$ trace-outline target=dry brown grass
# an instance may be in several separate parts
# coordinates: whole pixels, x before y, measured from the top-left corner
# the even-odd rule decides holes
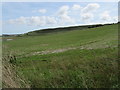
[[[24,87],[29,88],[29,86],[21,76],[17,76],[19,75],[16,73],[16,66],[12,63],[10,61],[12,57],[13,59],[13,56],[10,52],[9,56],[7,53],[6,55],[3,51],[4,55],[3,53],[2,60],[2,87],[5,88],[19,88]]]

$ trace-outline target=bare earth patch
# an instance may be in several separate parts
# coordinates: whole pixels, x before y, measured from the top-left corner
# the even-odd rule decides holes
[[[85,49],[89,50],[93,49],[97,49],[98,48],[88,47],[81,46],[79,47],[75,47],[71,48],[73,47],[61,49],[51,50],[42,51],[38,52],[40,51],[32,53],[32,55],[42,55],[54,53],[58,53],[67,51],[77,49]],[[104,47],[99,47],[102,48],[108,48],[109,46],[108,45],[104,45]],[[118,46],[113,46],[116,47]]]
[[[52,50],[39,51],[30,53],[25,56],[36,55],[42,55],[56,53],[65,52],[66,51],[78,49],[85,49],[89,50],[93,49],[106,48],[113,47],[117,47],[117,45],[113,46],[109,46],[107,43],[106,44],[104,40],[94,40],[96,41],[91,41],[87,43],[77,47],[73,47],[63,48]],[[47,44],[43,44],[43,46],[45,45],[49,45]],[[98,44],[101,43],[103,44]]]

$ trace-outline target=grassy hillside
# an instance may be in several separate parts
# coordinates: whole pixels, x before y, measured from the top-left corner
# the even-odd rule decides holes
[[[102,27],[87,29],[80,31],[79,29],[74,31],[65,32],[55,33],[56,34],[52,33],[47,35],[40,36],[42,35],[36,36],[32,36],[16,37],[9,37],[13,39],[14,40],[4,42],[2,43],[6,45],[6,49],[7,47],[11,50],[15,50],[13,51],[17,53],[15,54],[24,54],[24,55],[31,52],[41,51],[50,50],[65,48],[71,47],[75,47],[84,46],[89,43],[91,43],[91,44],[95,42],[95,43],[97,47],[101,46],[99,44],[100,42],[102,46],[107,44],[108,45],[113,44],[117,44],[113,42],[117,41],[117,25],[111,25]],[[9,38],[8,36],[7,38]],[[97,46],[98,45],[100,46]]]
[[[51,33],[63,32],[67,31],[80,30],[91,28],[100,27],[101,26],[105,26],[101,24],[97,24],[95,25],[90,25],[78,26],[64,27],[54,28],[50,28],[41,30],[37,30],[30,32],[29,32],[24,35],[31,35],[29,36],[38,35],[43,35]],[[106,25],[110,25],[112,24],[108,24]]]
[[[23,77],[24,77],[31,87],[60,87],[58,88],[66,87],[70,88],[74,87],[79,88],[87,88],[91,87],[94,88],[111,87],[109,88],[119,87],[118,78],[118,68],[117,63],[118,59],[117,58],[118,53],[117,55],[118,48],[117,50],[118,40],[118,24],[113,24],[115,25],[106,25],[101,27],[91,28],[85,28],[81,30],[80,28],[75,27],[68,31],[71,28],[64,28],[67,32],[50,33],[45,35],[38,34],[40,31],[36,31],[33,33],[37,32],[37,34],[38,35],[32,33],[32,37],[28,32],[28,35],[24,35],[21,37],[5,37],[2,39],[14,39],[9,41],[4,41],[3,44],[4,52],[12,53],[9,62],[17,66],[16,68],[17,70],[17,74]],[[41,31],[41,32],[45,32],[46,31]],[[74,29],[76,30],[71,30]]]

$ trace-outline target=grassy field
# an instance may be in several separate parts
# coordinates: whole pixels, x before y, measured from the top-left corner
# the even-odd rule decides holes
[[[24,77],[30,87],[35,88],[33,87],[40,88],[38,87],[47,88],[100,88],[114,88],[119,87],[118,78],[118,48],[117,50],[118,44],[118,24],[113,24],[115,25],[107,25],[99,27],[93,28],[89,28],[81,30],[78,29],[65,32],[49,33],[50,34],[40,35],[24,35],[20,37],[4,37],[2,38],[6,41],[3,41],[3,57],[9,56],[11,57],[8,57],[10,63],[14,65],[15,65],[17,75]],[[7,41],[5,40],[8,39],[12,39],[14,40]]]

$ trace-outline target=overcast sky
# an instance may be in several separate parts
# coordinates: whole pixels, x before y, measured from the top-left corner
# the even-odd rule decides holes
[[[78,25],[90,24],[103,23],[111,23],[116,22],[118,21],[117,16],[118,18],[118,3],[116,2],[26,2],[20,3],[22,2],[4,2],[6,3],[2,3],[2,19],[0,17],[0,25],[2,20],[3,21],[3,29],[2,29],[4,34],[10,34],[25,33],[31,31],[45,28],[49,28],[65,26]]]

